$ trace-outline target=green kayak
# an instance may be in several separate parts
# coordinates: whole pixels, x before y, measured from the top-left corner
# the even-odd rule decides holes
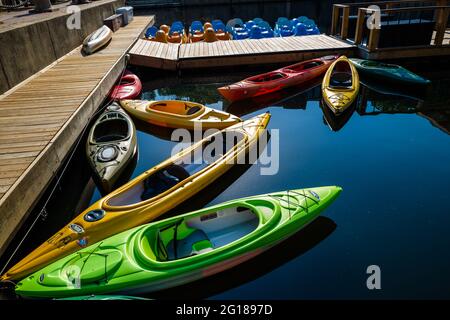
[[[389,80],[393,81],[397,83],[400,82],[405,84],[414,85],[426,85],[430,83],[430,81],[400,66],[392,64],[388,64],[381,62],[361,59],[351,58],[350,60],[355,66],[359,72],[368,76],[374,77],[380,79]]]
[[[315,219],[321,211],[334,201],[342,189],[336,186],[285,191],[234,200],[182,215],[137,227],[108,238],[70,255],[51,264],[19,282],[16,287],[16,294],[27,297],[43,297],[54,298],[95,294],[133,294],[158,290],[188,283],[223,271],[250,259],[290,236]]]
[[[85,296],[80,296],[57,299],[60,300],[70,300],[74,301],[79,300],[151,300],[151,299],[140,297],[129,296],[121,295],[89,295]]]

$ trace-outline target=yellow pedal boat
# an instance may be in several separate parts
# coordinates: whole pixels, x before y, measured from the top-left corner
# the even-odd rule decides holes
[[[142,100],[123,100],[119,102],[125,110],[133,116],[141,120],[160,126],[172,128],[183,128],[191,130],[198,128],[204,130],[212,128],[223,129],[242,121],[240,118],[229,113],[207,107],[201,104],[192,102],[175,100],[150,101]]]
[[[332,110],[334,114],[338,115],[345,111],[355,100],[358,94],[360,85],[358,72],[352,63],[348,59],[346,56],[341,56],[331,65],[325,74],[322,84],[322,93],[323,99],[327,106]]]
[[[175,207],[208,186],[230,169],[252,149],[258,146],[257,142],[263,134],[270,119],[270,113],[265,113],[208,136],[177,153],[165,161],[146,171],[134,179],[93,204],[79,215],[63,228],[0,277],[0,281],[11,280],[20,280],[45,266],[82,248],[98,242],[113,235],[151,221]],[[217,152],[214,161],[205,162],[202,153],[212,149],[210,145],[225,135],[234,139],[223,138],[225,148],[224,152]]]

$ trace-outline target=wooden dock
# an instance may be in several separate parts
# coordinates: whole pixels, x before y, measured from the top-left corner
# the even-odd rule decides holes
[[[143,33],[146,27],[154,21],[154,16],[136,17],[129,25],[118,30],[107,47],[93,55],[83,56],[80,46],[37,74],[0,96],[0,255],[17,231],[28,215],[30,210],[55,175],[92,115],[107,96],[114,83],[120,75],[125,65],[125,54]]]
[[[295,37],[219,41],[211,43],[202,42],[185,44],[168,44],[139,39],[130,51],[130,63],[135,65],[170,70],[238,66],[259,64],[289,63],[335,53],[351,55],[356,47],[353,45],[326,35],[322,34],[309,36]]]

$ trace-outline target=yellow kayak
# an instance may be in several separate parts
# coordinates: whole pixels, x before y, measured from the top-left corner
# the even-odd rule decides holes
[[[359,91],[359,76],[356,69],[346,56],[341,56],[329,67],[323,79],[322,86],[322,91],[323,99],[327,106],[337,115],[341,114],[344,111],[355,101]]]
[[[0,280],[19,280],[47,265],[78,250],[118,233],[151,221],[173,208],[205,188],[227,171],[252,149],[257,146],[259,137],[263,134],[270,119],[270,113],[265,113],[216,133],[208,136],[174,155],[170,158],[145,172],[92,205],[53,236],[32,252],[3,275]],[[236,137],[231,144],[227,139],[223,138],[225,150],[217,154],[214,160],[206,164],[202,157],[203,152],[211,148],[211,144],[223,135]]]
[[[239,117],[233,115],[226,112],[210,108],[198,103],[176,100],[149,101],[143,100],[121,100],[120,104],[128,113],[141,120],[160,126],[174,128],[184,128],[192,130],[197,127],[204,130],[212,128],[223,129],[242,121]]]

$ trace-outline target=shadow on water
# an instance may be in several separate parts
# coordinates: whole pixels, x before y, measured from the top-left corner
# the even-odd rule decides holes
[[[250,99],[246,99],[234,102],[227,106],[224,110],[235,115],[242,116],[265,108],[271,106],[279,106],[288,109],[305,109],[308,101],[320,97],[320,86],[321,80],[320,78],[313,81],[310,81],[301,85],[288,88],[275,92]]]
[[[207,278],[185,285],[145,295],[144,297],[160,299],[198,299],[207,298],[257,279],[289,262],[290,261],[297,258],[312,249],[330,235],[336,228],[335,222],[327,217],[319,216],[317,219],[291,237],[256,257],[233,268]]]

